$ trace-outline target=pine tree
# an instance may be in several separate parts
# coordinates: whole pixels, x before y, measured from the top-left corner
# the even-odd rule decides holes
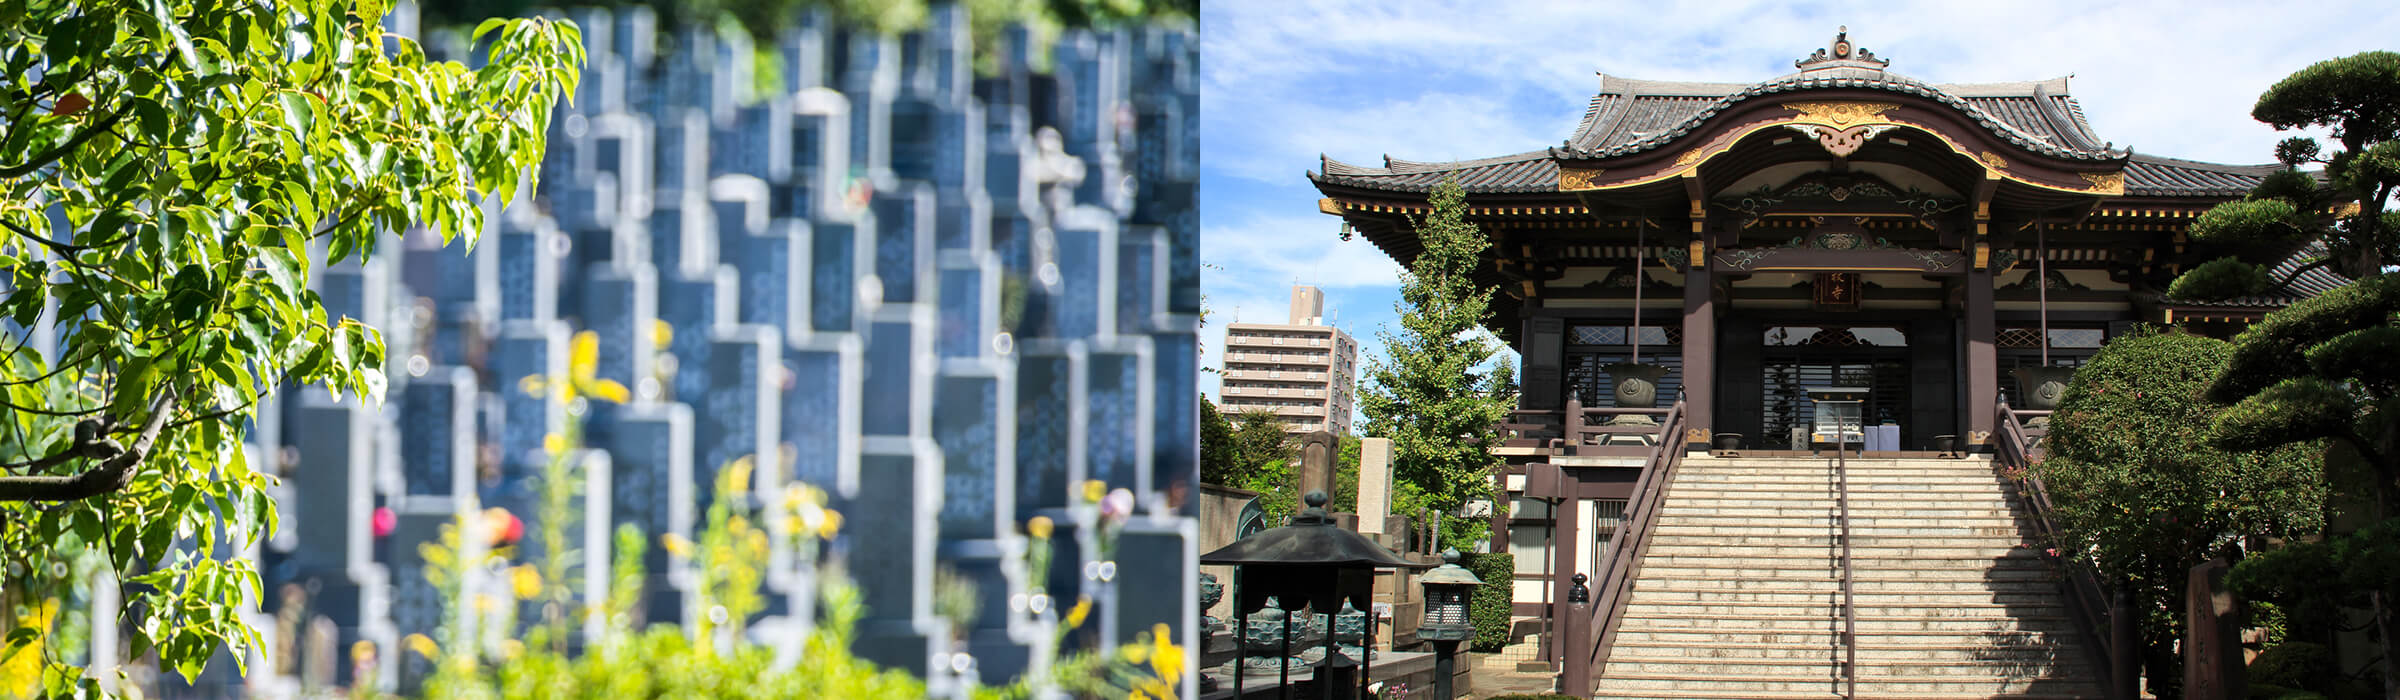
[[[1445,514],[1443,541],[1468,545],[1487,536],[1484,520],[1457,517],[1464,505],[1492,496],[1491,471],[1501,461],[1487,450],[1507,409],[1478,369],[1498,348],[1481,329],[1494,290],[1477,285],[1472,277],[1489,242],[1475,225],[1464,221],[1465,193],[1454,181],[1446,181],[1431,192],[1432,214],[1416,223],[1422,250],[1403,277],[1399,332],[1379,331],[1388,358],[1371,358],[1368,385],[1361,400],[1368,435],[1391,438],[1395,478],[1423,492],[1425,505]]]

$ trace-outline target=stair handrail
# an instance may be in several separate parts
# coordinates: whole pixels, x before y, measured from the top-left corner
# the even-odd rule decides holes
[[[1849,483],[1847,479],[1847,450],[1844,436],[1848,427],[1845,420],[1837,423],[1834,444],[1836,455],[1835,467],[1840,525],[1842,578],[1841,585],[1844,620],[1843,646],[1845,650],[1845,700],[1855,700],[1858,680],[1857,649],[1857,635],[1852,554],[1851,516],[1849,502]],[[1863,458],[1864,446],[1862,437],[1861,450]]]
[[[2069,610],[2077,627],[2105,663],[2098,664],[2107,696],[2113,700],[2133,700],[2135,671],[2131,663],[2134,653],[2119,627],[2130,630],[2129,611],[2123,601],[2112,598],[2100,583],[2097,573],[2069,556],[2048,557],[2057,571],[2063,575],[2062,587],[2068,595]],[[2032,468],[2047,455],[2040,443],[2047,430],[2029,430],[2019,419],[2019,415],[2051,415],[2049,411],[2012,411],[2004,397],[1996,402],[1994,440],[1994,465],[2001,475],[2021,482],[2021,497],[2038,540],[2050,544],[2061,543],[2053,503],[2038,472]]]
[[[1597,596],[1589,620],[1568,619],[1571,625],[1588,625],[1577,640],[1589,643],[1590,654],[1567,653],[1562,671],[1561,690],[1565,695],[1589,697],[1595,679],[1603,672],[1617,634],[1617,628],[1651,538],[1653,526],[1687,451],[1683,433],[1686,422],[1686,403],[1677,400],[1661,420],[1656,439],[1633,490],[1616,536],[1611,539],[1609,562],[1590,586]]]

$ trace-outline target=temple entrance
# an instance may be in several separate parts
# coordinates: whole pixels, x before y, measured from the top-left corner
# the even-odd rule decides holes
[[[1808,450],[1813,411],[1806,389],[1855,385],[1871,390],[1864,411],[1865,425],[1869,427],[1867,450],[1898,450],[1918,443],[1920,428],[1910,418],[1910,352],[1906,327],[1895,325],[1826,325],[1818,326],[1770,326],[1765,329],[1759,360],[1763,393],[1756,444],[1761,449]]]

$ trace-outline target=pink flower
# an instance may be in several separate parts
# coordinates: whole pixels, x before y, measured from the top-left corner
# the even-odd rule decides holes
[[[371,523],[372,535],[377,538],[388,536],[396,527],[396,514],[390,507],[378,507],[373,513]]]
[[[1104,518],[1114,521],[1121,521],[1130,516],[1134,506],[1134,498],[1129,489],[1119,488],[1108,493],[1101,502],[1101,513]]]

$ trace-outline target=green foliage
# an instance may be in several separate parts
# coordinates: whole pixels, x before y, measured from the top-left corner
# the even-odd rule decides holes
[[[2400,130],[2400,70],[2400,52],[2370,51],[2351,56],[2319,62],[2287,76],[2262,94],[2251,113],[2253,118],[2282,130],[2306,127],[2334,127],[2336,139],[2379,139]]]
[[[2237,336],[2229,366],[2211,388],[2210,399],[2228,404],[2308,371],[2308,364],[2294,361],[2316,345],[2357,329],[2386,324],[2400,309],[2400,277],[2374,276],[2299,302],[2272,313]]]
[[[2400,356],[2400,328],[2386,325],[2354,330],[2309,348],[2306,354],[2311,371],[2318,377],[2357,381],[2389,393],[2400,389],[2400,364],[2393,361]]]
[[[1360,405],[1368,420],[1366,434],[1392,439],[1395,481],[1412,484],[1423,493],[1427,505],[1444,514],[1445,541],[1466,547],[1486,536],[1487,523],[1457,515],[1468,502],[1492,498],[1492,469],[1501,462],[1484,448],[1496,439],[1495,427],[1508,408],[1490,394],[1491,386],[1477,368],[1495,353],[1496,346],[1482,330],[1494,289],[1477,285],[1473,276],[1490,241],[1465,218],[1465,193],[1454,181],[1446,181],[1430,194],[1431,215],[1415,224],[1422,249],[1403,276],[1399,313],[1400,333],[1379,332],[1389,358],[1372,358]]]
[[[2258,294],[2267,290],[2271,281],[2266,272],[2259,267],[2232,257],[2224,257],[2198,266],[2174,280],[2168,291],[2169,297],[2182,300],[2213,301]]]
[[[1473,591],[1469,603],[1469,613],[1475,632],[1471,647],[1473,651],[1486,653],[1498,651],[1510,642],[1515,566],[1513,553],[1462,553],[1459,564],[1485,583]],[[1442,547],[1451,548],[1446,539]]]
[[[1239,453],[1233,442],[1234,427],[1216,407],[1212,401],[1202,396],[1200,412],[1200,442],[1201,482],[1211,484],[1224,485],[1233,484],[1240,471],[1238,459]]]
[[[2115,338],[2075,374],[2050,425],[2048,458],[2034,467],[2051,492],[2063,541],[2051,543],[2068,558],[2097,568],[2106,579],[2128,581],[2138,596],[2137,606],[2165,611],[2142,619],[2142,635],[2158,653],[2180,635],[2188,570],[2247,536],[2310,534],[2322,527],[2325,488],[2314,452],[2295,445],[2257,454],[2227,452],[2208,445],[2209,424],[2224,407],[2205,400],[2206,391],[2232,350],[2226,342],[2186,334],[2147,333]],[[2153,676],[2175,674],[2171,669],[2152,668]]]
[[[159,666],[191,678],[222,648],[238,659],[259,640],[236,613],[261,596],[258,574],[246,560],[177,555],[179,539],[209,554],[247,545],[278,524],[266,488],[276,479],[243,459],[239,433],[259,400],[287,381],[378,401],[386,384],[381,333],[350,318],[330,318],[308,279],[311,269],[375,253],[387,232],[417,231],[472,245],[483,224],[485,196],[509,200],[541,159],[552,104],[573,88],[584,53],[574,25],[544,20],[489,21],[477,28],[490,60],[482,69],[427,61],[417,42],[383,32],[383,2],[152,2],[16,3],[0,14],[0,122],[0,273],[9,284],[0,314],[26,327],[49,322],[60,338],[54,364],[19,345],[0,358],[1,454],[15,475],[0,478],[0,549],[8,553],[8,591],[47,592],[30,573],[95,550],[133,586],[124,619],[133,658],[156,654]],[[54,664],[49,692],[66,693],[81,670]]]
[[[2294,203],[2281,199],[2242,199],[2217,205],[2195,220],[2189,231],[2195,240],[2213,243],[2245,243],[2282,240],[2298,232],[2295,225],[2299,218]],[[2277,178],[2278,187],[2289,187],[2288,178]]]
[[[2275,686],[2291,689],[2319,689],[2324,681],[2339,674],[2331,649],[2323,645],[2305,642],[2287,642],[2264,650],[2248,665],[2248,678],[2254,685]],[[2290,697],[2289,693],[2269,696],[2279,698]]]
[[[2221,449],[2245,451],[2268,449],[2289,443],[2346,435],[2350,432],[2355,409],[2351,393],[2333,382],[2315,377],[2294,377],[2242,400],[2216,418],[2211,433],[2212,444]]]

